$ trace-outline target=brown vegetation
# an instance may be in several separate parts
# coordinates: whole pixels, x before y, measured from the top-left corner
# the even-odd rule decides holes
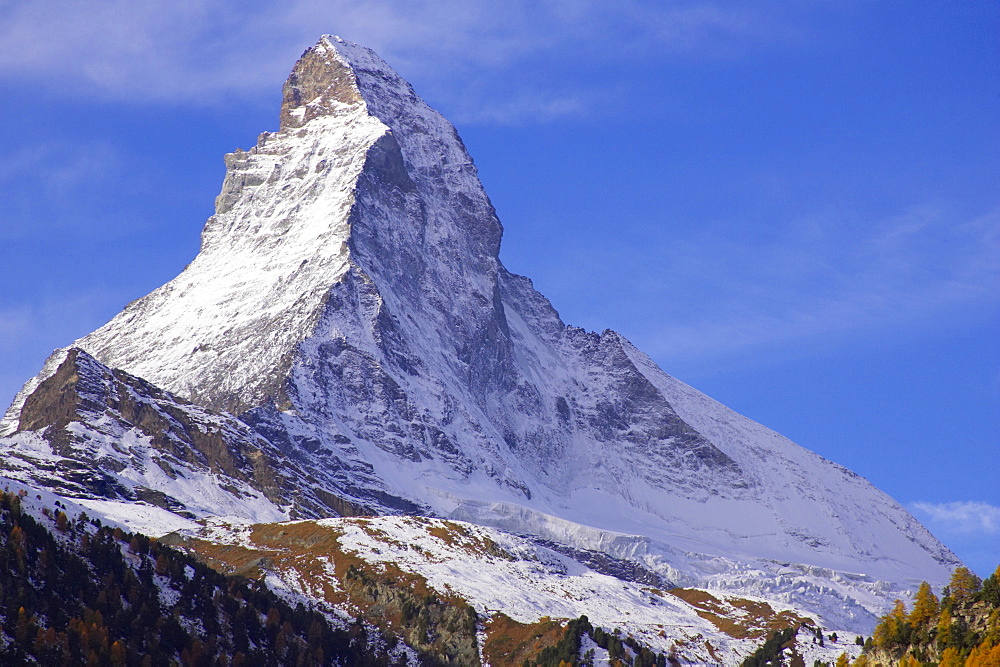
[[[333,605],[349,608],[369,623],[403,639],[430,661],[445,664],[479,664],[476,636],[478,616],[465,600],[453,595],[445,595],[431,588],[424,577],[401,569],[393,563],[369,563],[343,547],[340,542],[343,533],[335,528],[308,521],[276,524],[259,524],[252,527],[248,547],[223,546],[202,540],[188,540],[185,545],[206,562],[229,571],[260,577],[267,571],[294,571],[309,593]],[[372,525],[369,519],[350,519],[375,539],[383,540],[388,537]]]
[[[703,590],[676,588],[669,592],[693,607],[698,615],[712,623],[720,631],[737,639],[757,639],[765,637],[776,631],[803,625],[816,625],[813,620],[788,611],[776,612],[768,603],[742,598],[726,598],[722,600]]]
[[[484,659],[492,665],[520,665],[526,660],[537,655],[546,648],[556,646],[563,637],[565,622],[542,619],[537,622],[525,624],[514,620],[502,613],[498,613],[485,625],[486,635],[483,648]]]

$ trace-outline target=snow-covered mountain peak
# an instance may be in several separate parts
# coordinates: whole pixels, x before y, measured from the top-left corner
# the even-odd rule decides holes
[[[812,605],[821,587],[836,584],[846,621],[864,625],[884,602],[873,590],[898,591],[920,580],[943,581],[957,560],[902,508],[864,480],[737,414],[671,377],[614,331],[598,334],[567,326],[527,279],[507,272],[498,259],[502,228],[456,130],[371,50],[326,36],[301,57],[284,88],[280,131],[261,134],[256,147],[226,155],[227,173],[214,213],[205,226],[200,253],[177,278],[130,305],[112,321],[74,344],[105,366],[139,377],[202,408],[236,415],[276,452],[308,474],[289,474],[284,496],[315,516],[325,507],[445,515],[635,561],[671,581],[785,596]],[[0,435],[17,432],[23,402],[63,361],[62,350],[25,386],[4,422]]]

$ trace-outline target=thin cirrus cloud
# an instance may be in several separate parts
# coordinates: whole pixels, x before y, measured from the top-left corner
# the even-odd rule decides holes
[[[737,239],[719,229],[708,229],[683,238],[668,235],[661,239],[651,238],[642,248],[605,246],[598,261],[604,265],[631,267],[635,277],[628,290],[608,294],[600,302],[625,311],[624,332],[654,358],[669,360],[671,368],[778,346],[848,341],[889,331],[896,336],[903,325],[932,321],[952,321],[954,313],[980,314],[996,307],[999,297],[995,286],[1000,280],[1000,209],[966,221],[947,211],[922,206],[894,218],[845,229],[825,218],[788,224],[782,232],[767,238]],[[562,278],[552,291],[572,293],[593,279],[586,268],[592,264],[584,259],[592,248],[565,249],[553,274]],[[650,307],[663,316],[649,319]],[[606,289],[600,284],[594,284],[591,291]]]
[[[269,91],[303,49],[326,31],[372,46],[409,76],[418,75],[433,87],[447,79],[468,100],[459,80],[504,79],[503,72],[529,61],[542,68],[558,63],[590,61],[601,63],[683,56],[714,57],[775,40],[786,40],[790,30],[775,18],[713,3],[689,2],[663,7],[635,0],[624,3],[550,1],[546,2],[474,3],[452,0],[429,3],[377,0],[361,4],[344,0],[298,0],[277,5],[213,3],[205,0],[165,3],[111,1],[94,4],[78,0],[59,3],[57,12],[51,2],[0,3],[0,77],[42,79],[78,94],[135,102],[160,101],[211,104],[224,95],[251,96]],[[540,100],[535,105],[511,104],[504,113],[466,112],[468,118],[505,122],[522,107],[525,113],[577,114],[583,106],[568,96],[549,97],[541,85],[519,80],[512,84],[534,89],[521,95]]]
[[[79,232],[113,233],[121,224],[120,204],[108,200],[106,193],[117,187],[142,189],[139,179],[131,174],[133,167],[117,148],[104,141],[50,141],[17,148],[11,151],[0,165],[0,186],[5,194],[5,204],[0,214],[0,243],[35,237],[41,234],[74,229]],[[132,227],[142,224],[132,220]]]
[[[923,519],[929,523],[933,529],[963,534],[1000,535],[1000,508],[984,502],[974,501],[958,501],[945,503],[913,502],[910,507]]]
[[[6,4],[0,30],[0,73],[10,78],[48,76],[52,85],[76,94],[130,101],[212,101],[203,97],[212,87],[252,89],[275,74],[267,70],[278,65],[255,61],[253,67],[246,67],[246,49],[236,48],[241,40],[256,36],[255,51],[274,51],[276,46],[224,5],[198,1],[162,4],[113,1],[97,4],[78,1],[59,3],[57,11],[50,2]]]

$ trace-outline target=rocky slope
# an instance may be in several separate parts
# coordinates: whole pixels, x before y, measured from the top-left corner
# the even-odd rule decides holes
[[[426,664],[557,665],[562,660],[580,665],[711,663],[735,664],[778,629],[786,636],[786,655],[827,662],[843,652],[858,654],[853,635],[844,635],[837,644],[817,645],[813,636],[824,629],[795,609],[758,600],[688,589],[660,589],[641,579],[594,569],[535,541],[466,523],[420,517],[367,517],[246,525],[214,520],[199,528],[152,539],[88,517],[81,503],[10,481],[0,498],[0,657],[10,664],[36,660],[44,664],[140,664],[149,655],[155,664],[207,664],[205,656],[230,655],[235,664]]]
[[[0,468],[4,476],[80,500],[143,503],[192,519],[207,516],[230,516],[243,519],[288,518],[291,511],[325,514],[335,511],[301,483],[311,476],[253,429],[232,416],[196,406],[127,373],[104,366],[82,350],[72,348],[57,369],[27,397],[21,410],[18,432],[0,441]]]
[[[589,624],[634,645],[622,648],[630,664],[643,647],[664,663],[667,656],[691,664],[737,664],[776,630],[789,629],[792,649],[803,659],[832,661],[843,651],[856,656],[861,650],[850,632],[822,647],[814,641],[815,620],[790,607],[761,600],[689,589],[661,588],[639,578],[599,571],[536,541],[468,523],[413,516],[347,518],[236,526],[216,522],[193,533],[168,535],[164,541],[181,546],[223,572],[266,578],[275,590],[290,598],[299,595],[322,601],[323,608],[356,615],[398,636],[420,651],[460,656],[458,664],[475,664],[474,656],[481,655],[495,665],[519,664],[559,641],[567,620],[586,616]],[[608,647],[592,646],[598,664],[608,664]],[[527,638],[548,634],[532,647]],[[588,650],[581,646],[578,659]]]
[[[133,303],[105,326],[53,355],[19,394],[0,427],[3,460],[40,470],[66,458],[119,486],[120,502],[140,501],[139,486],[171,496],[166,510],[270,521],[296,514],[315,517],[365,512],[419,514],[459,519],[634,564],[675,585],[706,587],[789,602],[840,628],[866,632],[891,598],[906,594],[921,580],[943,582],[958,560],[896,503],[860,477],[745,418],[671,377],[614,331],[592,333],[566,325],[527,279],[507,272],[498,259],[502,228],[455,129],[370,50],[326,36],[302,56],[285,85],[278,132],[261,134],[256,147],[226,156],[227,175],[197,256],[176,279]],[[155,422],[130,413],[127,399],[102,397],[95,408],[64,406],[55,398],[85,354],[98,362],[110,396],[136,391]],[[55,483],[21,466],[21,478],[82,494],[95,490],[61,475]],[[160,462],[202,480],[185,496]],[[194,435],[197,430],[218,434],[210,442]],[[172,518],[159,528],[183,527]]]

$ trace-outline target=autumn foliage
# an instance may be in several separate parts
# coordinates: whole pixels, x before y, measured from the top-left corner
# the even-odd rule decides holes
[[[881,619],[864,653],[854,664],[864,667],[880,665],[963,667],[1000,667],[1000,567],[983,582],[967,568],[960,567],[955,570],[939,601],[926,582],[921,585],[914,600],[913,608],[908,613],[903,602],[897,600],[892,611]]]

